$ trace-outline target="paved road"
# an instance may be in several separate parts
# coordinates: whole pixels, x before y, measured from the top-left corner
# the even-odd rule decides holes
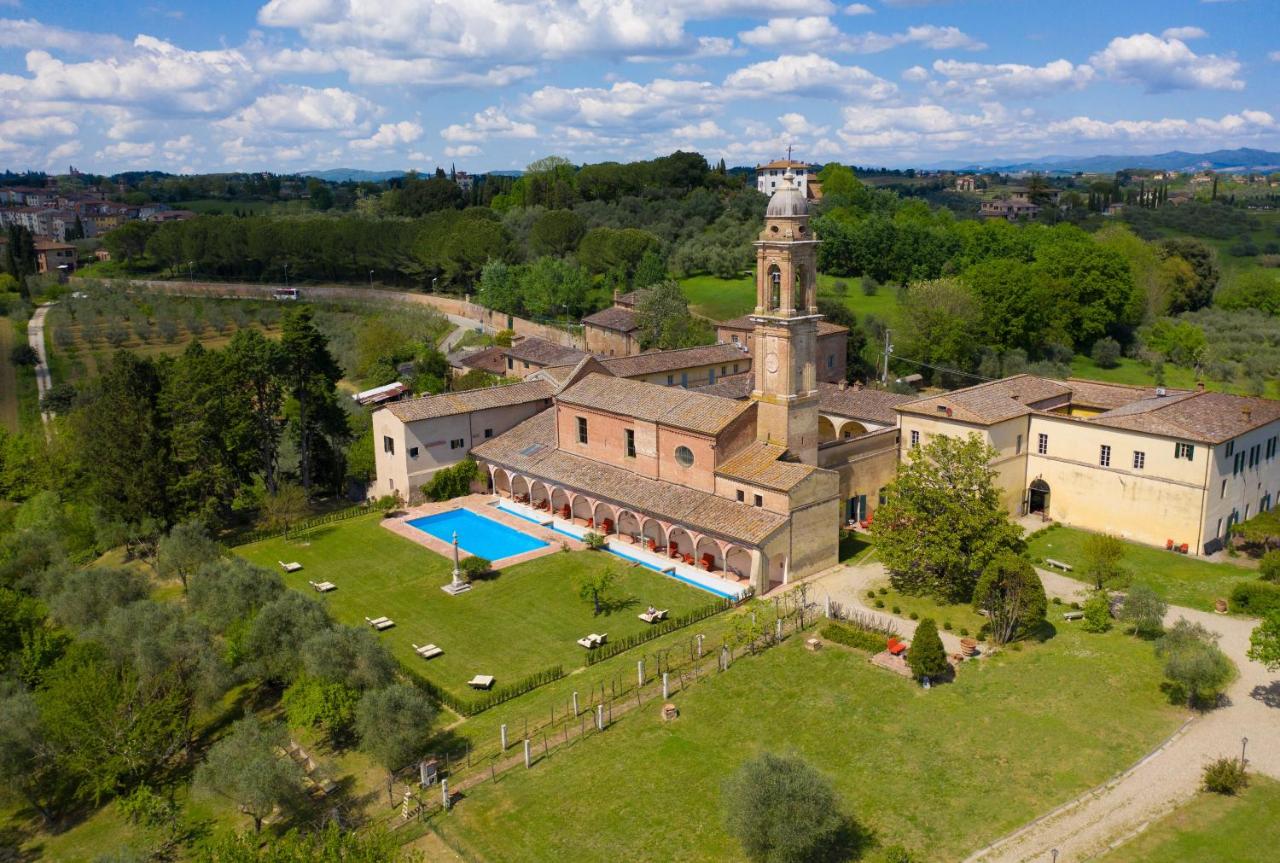
[[[1220,635],[1219,645],[1240,669],[1240,677],[1228,688],[1226,705],[1197,717],[1161,749],[1114,779],[970,857],[965,863],[1039,863],[1050,860],[1052,849],[1059,849],[1059,863],[1090,860],[1125,840],[1197,793],[1205,763],[1222,756],[1240,756],[1241,738],[1247,736],[1249,769],[1280,779],[1280,675],[1246,658],[1250,635],[1257,622],[1171,606],[1165,620],[1167,627],[1183,617]],[[826,595],[855,610],[891,621],[908,638],[917,624],[862,604],[867,588],[885,578],[881,563],[838,569],[814,582],[814,597],[820,604]],[[1049,597],[1057,596],[1066,602],[1085,599],[1089,590],[1083,583],[1046,570],[1038,570]],[[943,631],[944,642],[950,650],[954,636]]]
[[[34,349],[39,359],[38,363],[35,368],[36,380],[39,395],[42,401],[45,395],[52,385],[51,375],[48,367],[44,335],[44,321],[47,313],[52,303],[45,303],[36,308],[28,324],[28,338],[30,346]],[[41,411],[42,420],[46,427],[53,418],[53,413],[46,411]]]
[[[445,316],[457,327],[447,335],[438,348],[441,353],[447,354],[453,349],[455,344],[468,332],[472,331],[482,326],[479,322],[473,319],[453,314],[449,314]]]

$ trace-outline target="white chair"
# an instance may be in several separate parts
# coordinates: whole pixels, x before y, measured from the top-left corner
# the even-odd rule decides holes
[[[302,564],[295,562],[291,562],[277,561],[286,573],[293,573],[302,570],[303,568]]]
[[[468,681],[468,685],[474,688],[481,689],[488,689],[493,686],[495,679],[492,675],[482,675],[478,674]]]
[[[425,659],[430,659],[443,654],[443,650],[434,644],[419,646],[413,643],[413,648],[418,655]]]

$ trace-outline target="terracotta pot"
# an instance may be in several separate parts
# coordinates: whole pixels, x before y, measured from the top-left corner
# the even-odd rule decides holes
[[[1228,610],[1228,603],[1226,599],[1220,598],[1215,599],[1215,611],[1219,613],[1226,613]]]

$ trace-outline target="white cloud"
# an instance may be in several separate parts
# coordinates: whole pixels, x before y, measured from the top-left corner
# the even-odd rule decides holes
[[[745,44],[757,47],[786,46],[804,45],[820,41],[832,41],[840,38],[840,31],[827,17],[814,16],[802,18],[775,18],[751,30],[739,33],[738,38]]]
[[[409,121],[402,121],[395,123],[383,123],[370,138],[351,141],[349,145],[352,149],[363,150],[382,150],[391,149],[417,141],[423,135],[423,128],[420,124]]]
[[[903,33],[885,34],[871,32],[846,37],[839,45],[839,49],[860,53],[880,53],[903,45],[916,44],[934,50],[961,50],[978,51],[986,49],[987,45],[953,26],[920,25],[910,27]]]
[[[903,80],[913,83],[919,83],[929,80],[929,71],[920,65],[915,65],[903,71],[901,76]]]
[[[1198,118],[1191,120],[1176,118],[1165,118],[1157,120],[1131,120],[1101,121],[1081,116],[1050,123],[1046,130],[1052,135],[1070,135],[1078,140],[1099,141],[1147,141],[1153,139],[1167,139],[1220,140],[1224,138],[1234,138],[1280,129],[1274,117],[1266,111],[1245,110],[1237,114],[1227,114],[1218,119]]]
[[[463,124],[453,124],[446,127],[440,133],[445,140],[453,142],[474,142],[485,141],[491,137],[510,138],[532,138],[537,136],[537,128],[531,123],[514,121],[501,110],[495,107],[489,107],[474,115],[471,122]]]
[[[45,141],[49,139],[70,137],[77,134],[79,129],[76,123],[66,118],[52,116],[48,117],[0,120],[0,142],[28,143]]]
[[[474,145],[466,144],[462,145],[446,147],[444,151],[446,157],[467,157],[477,155],[481,152],[479,147]]]
[[[36,46],[49,50],[56,50],[83,56],[101,56],[126,50],[129,43],[114,35],[70,30],[52,25],[48,25],[34,19],[0,19],[0,47],[28,49]]]
[[[843,14],[851,16],[857,16],[874,14],[874,10],[869,6],[863,3],[855,3],[844,7]]]
[[[1063,58],[1038,67],[1016,64],[990,64],[968,63],[951,60],[938,60],[933,63],[933,71],[947,80],[934,83],[932,91],[937,96],[959,96],[986,99],[998,96],[1016,98],[1046,96],[1066,90],[1078,90],[1088,85],[1096,77],[1093,68],[1087,65],[1075,65]]]
[[[1173,38],[1164,39],[1148,33],[1114,38],[1103,51],[1092,56],[1091,62],[1094,67],[1116,80],[1142,84],[1147,92],[1154,93],[1185,89],[1244,90],[1244,81],[1236,77],[1242,65],[1233,58],[1214,55],[1197,55],[1183,41]]]
[[[377,110],[377,106],[366,98],[335,87],[321,89],[297,85],[287,85],[271,93],[259,97],[251,104],[220,124],[245,134],[263,131],[296,132],[337,131],[358,133],[364,129],[368,116]]]
[[[723,138],[726,133],[712,120],[707,119],[695,124],[684,125],[672,130],[670,134],[675,138],[682,139],[703,141]]]
[[[1273,51],[1268,54],[1268,59],[1273,62],[1280,62],[1280,51]]]
[[[828,132],[830,127],[812,124],[804,115],[797,112],[788,112],[778,117],[778,122],[784,134],[798,138],[803,137],[808,138],[821,136]]]
[[[153,156],[156,151],[156,145],[152,142],[138,142],[122,141],[106,146],[95,153],[95,158],[116,162],[137,163]]]
[[[707,115],[724,97],[720,90],[709,83],[684,80],[657,79],[647,84],[624,81],[615,83],[608,89],[587,87],[579,88],[544,87],[527,96],[522,102],[520,110],[525,116],[569,126],[586,127],[590,129],[656,129],[669,128],[689,122],[691,117]]]
[[[1207,38],[1208,34],[1204,29],[1196,26],[1179,26],[1165,29],[1161,34],[1163,38],[1172,39],[1189,40],[1203,38]]]
[[[815,52],[801,55],[783,55],[774,60],[760,62],[738,69],[725,79],[725,88],[753,98],[793,94],[816,95],[836,95],[874,101],[890,98],[896,91],[895,85],[858,66],[844,66]]]
[[[65,63],[43,50],[30,50],[24,59],[30,76],[0,75],[0,91],[18,92],[27,100],[64,100],[110,105],[132,105],[169,113],[188,114],[209,114],[223,111],[238,104],[257,81],[244,55],[235,50],[188,51],[154,37],[139,35],[128,49],[117,55],[78,63]]]

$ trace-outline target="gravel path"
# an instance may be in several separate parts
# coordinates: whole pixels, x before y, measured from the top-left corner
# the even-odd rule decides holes
[[[51,303],[45,303],[36,308],[28,324],[28,340],[30,345],[35,351],[39,359],[38,363],[35,367],[35,373],[38,393],[42,401],[52,384],[47,358],[44,336],[44,321]],[[46,411],[41,411],[42,422],[47,426],[53,418],[53,413]]]
[[[1204,764],[1221,756],[1239,757],[1242,737],[1248,737],[1247,756],[1250,769],[1280,779],[1280,675],[1246,658],[1250,634],[1257,622],[1173,606],[1164,620],[1167,626],[1184,617],[1220,635],[1219,647],[1236,663],[1241,675],[1227,690],[1227,705],[1194,718],[1159,749],[1121,775],[969,857],[966,863],[1029,863],[1050,860],[1052,848],[1059,850],[1058,863],[1089,860],[1126,840],[1197,792]],[[882,564],[840,569],[814,582],[814,595],[820,603],[826,594],[841,603],[892,621],[906,636],[914,632],[914,622],[865,607],[860,598],[868,587],[886,577]],[[1049,571],[1038,570],[1049,596],[1068,601],[1084,599],[1089,590],[1083,583]],[[955,637],[942,633],[949,649]]]

